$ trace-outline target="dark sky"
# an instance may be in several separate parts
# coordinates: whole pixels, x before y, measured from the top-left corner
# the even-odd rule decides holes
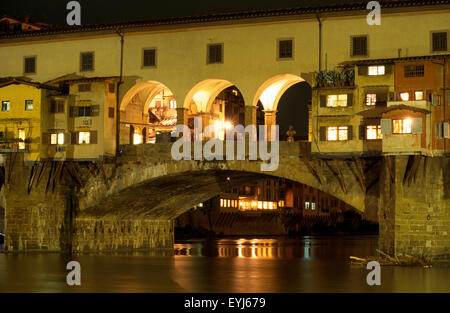
[[[145,20],[161,18],[220,13],[233,11],[254,10],[258,10],[272,8],[288,8],[325,5],[329,4],[362,2],[355,0],[228,0],[224,1],[216,0],[79,0],[82,11],[81,17],[82,21],[81,25],[129,21]],[[7,15],[19,18],[29,15],[32,21],[39,21],[62,25],[66,25],[66,16],[68,12],[65,7],[70,0],[1,0],[0,9],[0,16]]]

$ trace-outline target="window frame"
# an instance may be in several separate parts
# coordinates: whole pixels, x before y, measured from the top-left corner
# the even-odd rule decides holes
[[[365,134],[364,139],[367,140],[373,141],[374,140],[382,140],[381,125],[365,125]],[[369,138],[368,133],[369,129],[368,128],[370,127],[375,127],[376,133],[376,138]]]
[[[295,56],[295,39],[292,37],[288,38],[277,38],[276,53],[276,60],[279,61],[288,61],[293,60],[295,59],[294,54]],[[291,56],[289,57],[281,57],[280,53],[281,43],[281,42],[285,42],[283,41],[291,41]]]
[[[348,107],[348,94],[346,93],[340,93],[338,94],[332,94],[326,95],[326,108],[335,108],[344,107]],[[329,103],[329,97],[331,97],[332,96],[336,96],[336,104],[340,102],[339,101],[343,102],[344,100],[340,99],[339,100],[339,96],[345,96],[345,101],[345,105],[340,105],[330,106]]]
[[[430,31],[430,53],[445,53],[449,51],[449,30],[447,29],[445,30],[436,30]],[[446,46],[447,44],[446,50],[442,50],[436,51],[434,50],[433,41],[433,35],[438,33],[446,33]]]
[[[2,100],[1,103],[1,112],[10,112],[11,102],[10,100]],[[7,110],[3,110],[3,105],[4,103],[8,103],[7,108]]]
[[[28,99],[26,100],[25,101],[25,111],[33,111],[34,109],[34,100],[32,99]],[[27,105],[28,103],[26,102],[31,101],[32,108],[31,109],[27,109]]]
[[[94,72],[95,70],[95,51],[83,51],[85,52],[80,52],[80,69],[79,67],[80,72]],[[92,69],[83,69],[83,55],[87,55],[85,54],[92,54]]]
[[[345,141],[349,141],[349,126],[347,125],[342,125],[340,126],[326,126],[326,141],[329,142],[336,142]],[[331,128],[336,128],[336,139],[334,140],[329,139],[329,129]],[[340,139],[340,131],[344,131],[345,130],[346,132],[346,139]],[[346,129],[343,129],[344,128]]]
[[[351,35],[350,38],[351,42],[350,53],[350,57],[356,57],[354,58],[361,57],[369,57],[369,38],[368,34],[362,34],[358,35]],[[366,39],[366,45],[365,50],[366,48],[365,54],[354,54],[354,40],[355,38],[359,38],[361,37],[365,37]]]
[[[158,58],[158,52],[156,47],[143,47],[142,50],[141,68],[145,69],[146,68],[157,68]],[[150,50],[154,50],[154,65],[145,65],[145,51],[149,51]]]
[[[207,49],[206,58],[206,62],[208,65],[211,64],[223,64],[224,62],[224,43],[220,43],[221,42],[217,43],[208,43],[206,49]],[[210,62],[210,47],[212,47],[213,46],[220,46],[221,48],[221,61],[219,62]]]
[[[423,63],[419,64],[404,64],[403,69],[403,78],[407,78],[424,77],[425,72],[425,68]],[[418,71],[418,68],[422,68],[420,69]],[[414,66],[414,70],[412,69]],[[407,74],[408,72],[408,76]]]
[[[27,56],[24,56],[23,61],[23,71],[24,75],[32,75],[37,73],[37,55],[31,55]],[[26,64],[26,60],[33,58],[34,60],[34,72],[27,72],[26,69],[27,69]]]
[[[411,118],[404,118],[402,119],[392,119],[392,129],[391,133],[394,135],[408,135],[413,134],[413,119]],[[404,121],[406,120],[411,120],[410,131],[411,132],[407,132],[403,131],[404,127]],[[396,121],[401,121],[401,125],[400,128],[401,128],[400,132],[395,132],[395,126],[394,128],[395,122]]]

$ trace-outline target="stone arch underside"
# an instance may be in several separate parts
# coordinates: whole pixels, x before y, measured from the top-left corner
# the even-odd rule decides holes
[[[347,165],[347,171],[342,166],[340,172],[344,181],[344,188],[329,166],[325,166],[323,162],[307,161],[296,157],[291,160],[280,160],[280,164],[277,170],[272,172],[260,172],[261,161],[150,161],[146,163],[142,161],[125,163],[118,169],[108,188],[104,185],[94,181],[85,189],[90,189],[89,194],[82,190],[79,200],[79,218],[106,218],[167,220],[177,217],[199,203],[207,200],[217,195],[223,190],[269,176],[289,179],[321,190],[349,204],[361,212],[365,212],[365,192],[363,192],[357,179]]]

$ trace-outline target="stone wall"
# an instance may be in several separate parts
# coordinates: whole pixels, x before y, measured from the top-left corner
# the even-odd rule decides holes
[[[72,247],[72,251],[77,252],[108,251],[133,250],[139,249],[162,248],[173,248],[174,239],[173,228],[173,220],[134,220],[85,218],[77,218],[75,220]]]
[[[24,166],[23,161],[23,154],[13,154],[8,162],[12,165],[12,174],[8,181],[9,173],[8,165],[6,170],[5,211],[5,249],[8,251],[28,251],[35,250],[58,251],[66,249],[68,244],[68,229],[67,225],[68,217],[66,208],[67,206],[67,191],[60,184],[56,189],[54,194],[51,190],[47,193],[45,191],[49,170],[43,177],[38,187],[34,187],[28,195],[27,188],[32,166]]]
[[[383,251],[397,255],[431,256],[435,258],[450,258],[450,188],[449,179],[450,159],[443,157],[398,156],[385,158],[385,164],[381,176],[381,185],[379,218],[380,222],[380,247]]]

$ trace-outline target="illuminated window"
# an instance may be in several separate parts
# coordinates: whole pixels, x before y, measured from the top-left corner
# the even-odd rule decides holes
[[[393,133],[398,134],[411,134],[412,132],[412,120],[410,119],[404,119],[400,120],[393,120]]]
[[[176,101],[175,100],[171,100],[170,99],[169,104],[170,109],[176,109]]]
[[[416,91],[415,94],[415,100],[424,100],[424,92],[422,91]]]
[[[371,106],[376,104],[376,94],[366,94],[366,105]]]
[[[310,204],[307,200],[305,203],[305,210],[309,210]]]
[[[32,111],[33,109],[33,100],[25,100],[25,110],[28,111]]]
[[[258,201],[258,209],[263,209],[263,202],[262,201]]]
[[[284,201],[285,200],[280,200],[278,204],[279,207],[284,207],[285,206]]]
[[[54,133],[50,134],[50,144],[53,145],[57,145],[55,144],[62,145],[64,144],[64,133]]]
[[[366,139],[371,140],[382,139],[381,128],[381,126],[379,125],[371,125],[366,127]]]
[[[18,134],[19,140],[20,138],[19,145],[19,149],[25,149],[25,130],[23,129],[19,129]]]
[[[368,69],[368,74],[369,76],[373,76],[384,75],[385,73],[385,66],[369,66]]]
[[[315,210],[315,202],[312,202],[311,205],[311,210]]]
[[[224,207],[224,199],[220,199],[220,206],[223,207]]]
[[[400,92],[400,97],[402,100],[403,101],[408,101],[409,99],[409,93],[407,92],[402,92],[401,94]]]
[[[330,141],[335,141],[340,140],[338,141],[348,140],[348,127],[346,126],[340,126],[338,127],[328,127],[327,130],[327,140]]]
[[[347,94],[340,94],[338,95],[328,95],[327,98],[327,107],[343,107],[347,106]]]
[[[77,143],[82,144],[89,144],[90,142],[90,132],[79,132],[79,142]]]

